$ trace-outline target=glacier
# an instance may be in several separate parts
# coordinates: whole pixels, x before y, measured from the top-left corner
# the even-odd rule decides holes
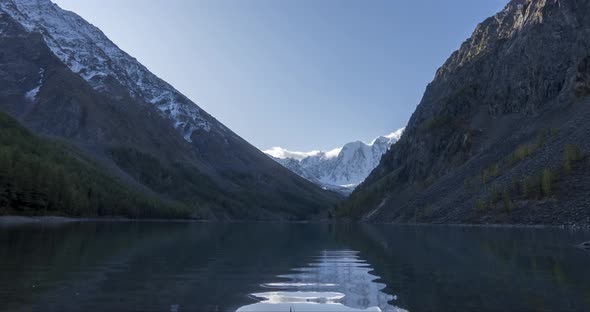
[[[300,152],[292,151],[279,147],[274,147],[264,151],[269,156],[282,165],[300,176],[321,186],[325,189],[336,191],[345,194],[349,194],[361,183],[362,183],[371,172],[379,163],[383,154],[394,144],[399,140],[403,133],[405,128],[403,128],[386,135],[378,137],[369,143],[358,141],[349,143],[340,148],[336,148],[326,152],[320,151]]]

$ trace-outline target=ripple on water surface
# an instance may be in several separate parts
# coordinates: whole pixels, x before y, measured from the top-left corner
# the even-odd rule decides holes
[[[396,298],[383,292],[385,285],[375,281],[380,278],[370,273],[372,269],[366,261],[360,258],[358,251],[348,250],[325,250],[305,267],[291,269],[294,273],[277,276],[287,281],[267,283],[260,285],[265,288],[271,288],[276,291],[256,293],[250,295],[259,302],[239,308],[236,312],[283,312],[320,312],[397,311],[401,312],[407,310],[388,304]]]

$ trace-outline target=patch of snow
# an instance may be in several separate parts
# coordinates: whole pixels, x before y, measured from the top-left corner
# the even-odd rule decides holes
[[[38,86],[33,89],[25,93],[25,97],[30,100],[33,101],[35,100],[38,93],[40,89],[40,86]]]
[[[36,99],[36,97],[41,88],[43,83],[44,74],[44,70],[45,69],[41,68],[38,73],[40,76],[38,83],[38,84],[36,87],[25,93],[25,98],[26,98],[31,101],[35,101]]]

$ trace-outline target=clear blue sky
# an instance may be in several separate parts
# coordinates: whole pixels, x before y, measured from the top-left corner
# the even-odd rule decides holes
[[[101,29],[118,45],[244,138],[261,149],[279,146],[293,150],[331,149],[353,140],[367,141],[405,126],[436,70],[446,59],[471,33],[478,23],[502,9],[509,0],[367,0],[145,0],[53,0],[63,8],[74,11]]]

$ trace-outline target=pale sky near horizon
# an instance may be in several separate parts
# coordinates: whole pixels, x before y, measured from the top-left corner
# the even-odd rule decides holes
[[[479,22],[501,10],[509,0],[415,0],[409,1],[375,0],[52,0],[65,9],[74,11],[99,28],[116,44],[238,134],[262,150],[277,146],[297,151],[328,150],[356,140],[368,141],[405,126],[437,68],[468,38]]]

